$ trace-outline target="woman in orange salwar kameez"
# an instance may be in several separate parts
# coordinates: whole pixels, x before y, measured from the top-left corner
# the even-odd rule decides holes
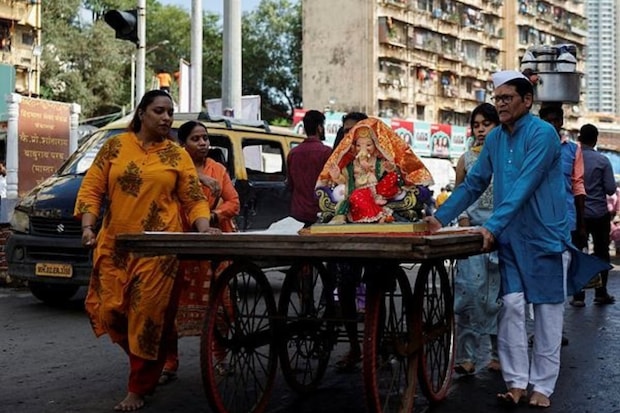
[[[141,257],[121,252],[115,248],[115,235],[122,233],[140,233],[144,231],[182,231],[181,208],[200,232],[220,232],[209,225],[210,212],[192,161],[186,151],[169,138],[173,115],[173,105],[170,96],[164,91],[155,90],[145,94],[136,110],[128,131],[112,138],[103,145],[84,179],[76,200],[75,215],[82,220],[82,244],[94,249],[93,271],[85,304],[94,332],[98,337],[106,333],[129,355],[130,371],[127,396],[113,408],[118,411],[133,411],[144,407],[144,397],[154,390],[164,363],[166,343],[174,318],[173,288],[178,271],[178,262],[175,256]],[[108,201],[99,233],[94,234],[102,207]]]
[[[225,167],[214,160],[207,157],[210,143],[208,134],[204,125],[195,121],[190,121],[182,124],[178,131],[178,141],[186,149],[193,161],[211,209],[211,225],[218,228],[223,232],[235,232],[234,217],[239,213],[240,207],[239,197]],[[178,336],[200,335],[202,329],[204,316],[206,312],[211,284],[229,264],[228,260],[220,263],[213,269],[210,261],[182,261],[180,269],[183,275],[182,286],[180,290],[179,306],[176,319],[178,327],[171,334],[170,345],[159,383],[164,384],[177,378],[178,363]],[[224,370],[221,363],[217,363],[216,369]],[[227,310],[232,315],[232,303]]]

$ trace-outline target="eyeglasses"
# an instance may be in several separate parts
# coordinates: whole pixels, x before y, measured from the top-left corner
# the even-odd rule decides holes
[[[499,104],[504,103],[509,104],[512,102],[513,98],[517,96],[518,95],[498,95],[491,98],[493,100],[495,104]]]

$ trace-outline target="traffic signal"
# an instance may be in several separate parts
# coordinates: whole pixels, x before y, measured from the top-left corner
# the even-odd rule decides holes
[[[105,13],[104,18],[105,22],[115,30],[117,39],[127,40],[138,44],[137,9],[136,9],[122,11],[118,10],[111,10]]]

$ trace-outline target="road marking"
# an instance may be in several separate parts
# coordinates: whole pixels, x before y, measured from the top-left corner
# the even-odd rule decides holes
[[[29,292],[22,292],[10,291],[7,293],[0,293],[0,299],[3,298],[25,298],[32,297],[32,294]]]

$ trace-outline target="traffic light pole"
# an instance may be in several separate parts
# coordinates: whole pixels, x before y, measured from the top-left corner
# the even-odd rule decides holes
[[[136,60],[136,71],[135,102],[139,102],[145,93],[145,73],[146,69],[145,60],[146,55],[145,51],[146,41],[146,0],[138,0],[137,11],[138,47],[137,45]]]

